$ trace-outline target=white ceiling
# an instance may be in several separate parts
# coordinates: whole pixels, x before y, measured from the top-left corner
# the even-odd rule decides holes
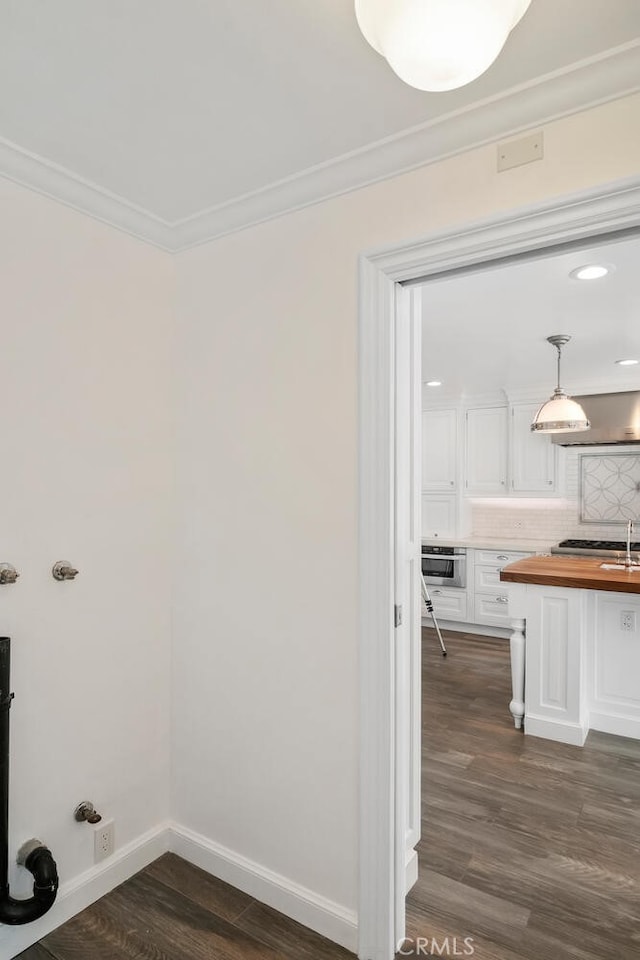
[[[445,154],[638,87],[640,75],[640,2],[631,0],[534,0],[495,65],[474,84],[446,94],[423,94],[404,85],[358,33],[351,0],[98,0],[4,0],[0,7],[0,172],[168,247],[177,248],[372,181]]]
[[[422,288],[423,306],[423,381],[441,379],[441,388],[429,388],[425,395],[435,401],[444,395],[481,394],[545,387],[543,399],[555,388],[557,350],[545,341],[552,334],[569,334],[573,340],[562,350],[562,385],[570,394],[585,388],[640,389],[640,366],[623,368],[614,363],[622,358],[640,359],[640,236],[622,241],[600,244],[542,258],[514,261],[502,266],[425,283]],[[577,267],[594,263],[610,265],[615,269],[603,279],[579,282],[568,275]]]

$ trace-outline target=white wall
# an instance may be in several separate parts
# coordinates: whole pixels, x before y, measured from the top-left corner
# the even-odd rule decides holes
[[[497,175],[495,146],[488,146],[202,246],[177,257],[180,336],[179,496],[184,522],[179,539],[174,668],[174,817],[184,825],[350,909],[356,907],[357,809],[357,408],[357,257],[359,252],[638,173],[640,164],[639,97],[622,100],[545,126],[545,161]]]
[[[91,829],[72,822],[74,804],[88,797],[116,821],[119,847],[163,822],[169,813],[168,718],[171,571],[174,561],[177,587],[173,629],[173,819],[348,910],[356,907],[357,807],[357,421],[356,266],[358,252],[638,172],[640,151],[637,97],[546,126],[546,161],[496,175],[494,147],[481,149],[203,246],[176,258],[179,279],[177,371],[173,370],[172,262],[168,256],[33,193],[0,181],[2,277],[0,559],[13,562],[23,574],[17,586],[0,587],[0,631],[14,638],[11,851],[34,833],[51,845],[67,885],[92,865]],[[171,556],[174,381],[178,373],[178,557]],[[82,571],[75,583],[57,584],[49,576],[52,562],[67,558]],[[0,957],[11,956],[25,930],[2,928]],[[15,893],[25,877],[12,872]]]
[[[74,823],[73,809],[80,800],[92,799],[105,817],[115,817],[118,849],[168,817],[168,735],[169,727],[171,438],[172,263],[169,256],[45,198],[0,179],[0,274],[1,306],[0,373],[0,561],[11,561],[22,574],[16,586],[0,586],[0,634],[12,637],[12,707],[11,861],[23,840],[35,835],[47,843],[55,855],[64,889],[93,864],[92,828]],[[0,929],[0,957],[12,956],[25,937],[36,937],[39,926]],[[58,559],[70,560],[81,572],[75,583],[55,583],[49,570]],[[31,892],[26,871],[12,868],[12,893]],[[45,920],[50,925],[63,908],[58,902]]]

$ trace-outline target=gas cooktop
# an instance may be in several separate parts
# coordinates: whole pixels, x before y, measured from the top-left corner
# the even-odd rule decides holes
[[[626,541],[574,539],[562,540],[557,546],[551,548],[551,554],[594,556],[609,556],[613,554],[626,552]],[[640,551],[640,541],[634,541],[630,545],[632,553]]]

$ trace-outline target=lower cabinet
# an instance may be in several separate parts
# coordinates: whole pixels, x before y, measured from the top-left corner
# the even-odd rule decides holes
[[[510,626],[508,603],[509,599],[508,584],[500,582],[500,572],[503,567],[532,554],[525,552],[475,550],[474,597],[472,621],[479,624],[506,627]]]
[[[429,588],[429,593],[433,604],[435,616],[445,620],[458,621],[467,621],[467,592],[464,588],[442,587]],[[428,615],[426,609],[423,604],[423,618]]]
[[[428,586],[436,617],[443,621],[465,623],[506,628],[510,628],[511,624],[509,613],[509,584],[500,582],[500,572],[503,567],[533,554],[520,551],[495,551],[467,548],[467,571],[468,577],[466,587]],[[423,603],[422,610],[423,624],[430,625],[430,618]]]

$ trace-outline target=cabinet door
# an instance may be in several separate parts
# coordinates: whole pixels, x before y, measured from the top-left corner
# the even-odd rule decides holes
[[[451,538],[456,536],[456,496],[422,494],[422,537],[434,537]]]
[[[466,493],[486,496],[507,494],[507,407],[494,407],[469,408],[466,415]]]
[[[556,460],[557,448],[553,446],[548,435],[531,433],[530,425],[538,409],[539,404],[514,404],[511,409],[511,487],[514,492],[529,493],[547,493],[556,491]]]
[[[422,412],[422,490],[427,491],[452,491],[456,488],[457,445],[457,410],[446,410],[426,411]]]

